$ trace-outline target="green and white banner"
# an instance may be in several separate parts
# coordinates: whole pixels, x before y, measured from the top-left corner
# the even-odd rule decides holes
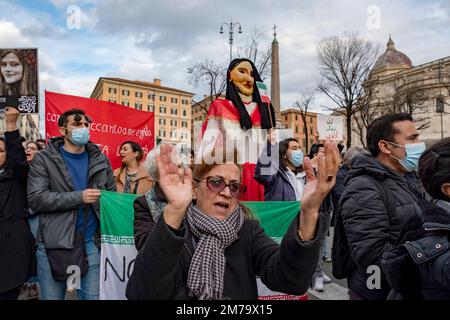
[[[139,195],[102,191],[101,202],[101,259],[100,282],[100,300],[122,300],[126,299],[125,295],[126,285],[134,267],[134,262],[137,252],[134,245],[133,226],[134,215],[133,202]],[[241,202],[248,207],[259,221],[266,234],[272,237],[275,241],[280,242],[290,224],[300,210],[300,202]],[[304,299],[303,296],[293,296],[282,293],[271,291],[257,278],[259,299]]]
[[[100,280],[100,300],[126,300],[125,293],[127,282],[133,270],[134,262],[137,252],[134,243],[134,231],[133,227],[134,215],[133,202],[139,195],[102,191],[101,199],[100,203],[101,207],[101,257]]]

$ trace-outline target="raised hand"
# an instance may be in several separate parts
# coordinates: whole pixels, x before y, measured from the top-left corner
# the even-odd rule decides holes
[[[336,145],[330,141],[327,141],[324,146],[324,151],[319,153],[317,157],[317,175],[314,174],[313,166],[310,159],[306,157],[303,164],[306,174],[307,183],[301,201],[300,230],[303,240],[309,240],[314,237],[314,233],[320,205],[336,183],[336,175],[339,168],[340,160],[339,152]]]
[[[4,116],[5,114],[5,120],[7,127],[7,131],[13,131],[17,130],[17,121],[20,114],[18,110],[12,107],[7,107],[6,106]]]
[[[192,171],[188,168],[181,170],[173,161],[171,155],[173,148],[169,145],[165,144],[160,147],[160,154],[156,159],[157,166],[159,174],[159,178],[158,182],[167,200],[167,205],[164,211],[164,218],[166,223],[176,229],[179,227],[187,209],[192,200],[193,195],[192,188]]]

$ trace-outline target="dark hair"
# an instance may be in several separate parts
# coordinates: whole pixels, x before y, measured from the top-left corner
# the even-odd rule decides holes
[[[366,139],[367,143],[367,147],[373,157],[377,157],[380,151],[378,145],[378,141],[384,140],[394,142],[394,135],[399,131],[392,125],[396,122],[405,121],[413,121],[412,116],[408,113],[400,113],[396,114],[386,114],[374,120],[369,126],[367,130],[367,135]]]
[[[66,111],[59,117],[58,122],[58,126],[60,127],[64,127],[67,125],[68,117],[75,114],[75,121],[79,121],[81,120],[81,116],[79,119],[76,117],[76,115],[83,115],[87,122],[91,123],[91,121],[90,117],[86,115],[86,114],[83,110],[79,109],[71,109]]]
[[[41,148],[41,149],[45,148],[46,144],[46,140],[44,139],[36,139],[35,141],[39,148]],[[43,145],[40,145],[40,143],[43,143]]]
[[[293,141],[298,143],[298,140],[294,138],[287,138],[280,142],[279,147],[279,164],[280,166],[283,170],[287,170],[287,167],[285,163],[284,156],[286,156],[287,152],[289,148],[289,143]]]
[[[253,69],[253,76],[254,80],[252,100],[257,103],[261,117],[261,127],[264,129],[269,129],[275,126],[275,113],[272,104],[263,103],[258,89],[255,82],[262,82],[261,78],[255,66],[251,60],[243,58],[235,59],[230,62],[227,72],[227,78],[226,99],[230,100],[237,109],[240,117],[240,126],[245,131],[251,128],[252,124],[251,118],[240,97],[237,89],[230,79],[230,73],[239,63],[246,61],[250,63]]]
[[[133,141],[126,141],[121,144],[119,149],[121,149],[125,144],[129,144],[130,145],[133,152],[138,152],[138,154],[136,159],[139,163],[141,161],[144,155],[143,151],[140,145],[137,143]]]
[[[441,141],[428,148],[422,155],[419,161],[419,175],[421,178],[423,185],[426,190],[433,198],[450,201],[450,198],[442,192],[441,187],[445,182],[450,183],[450,138],[446,138]]]
[[[23,66],[23,73],[21,79],[16,83],[11,84],[7,84],[3,77],[3,73],[0,73],[0,95],[7,95],[11,96],[16,95],[37,95],[37,82],[36,78],[37,74],[37,62],[35,52],[33,49],[5,49],[0,51],[0,61],[7,55],[11,53],[17,56],[19,60]]]
[[[324,147],[324,144],[320,143],[322,144],[313,144],[310,149],[309,156],[310,159],[313,159],[315,154],[318,154],[319,153],[319,149]]]
[[[33,140],[29,141],[26,143],[26,147],[27,146],[32,143],[36,145],[38,151],[41,151],[42,149],[42,147],[36,142],[38,141],[31,141]]]

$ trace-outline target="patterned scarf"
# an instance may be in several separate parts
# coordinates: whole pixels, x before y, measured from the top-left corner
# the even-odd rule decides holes
[[[156,222],[157,218],[163,213],[164,209],[167,204],[167,201],[161,189],[160,188],[158,183],[155,183],[154,187],[149,190],[149,191],[145,193],[145,197],[150,210],[150,213],[154,222]]]
[[[187,211],[187,219],[191,232],[199,238],[198,244],[193,256],[189,270],[187,283],[189,290],[189,296],[202,300],[219,300],[223,298],[224,279],[226,259],[224,253],[225,249],[236,240],[238,239],[238,233],[244,221],[244,213],[238,204],[236,208],[226,219],[222,221],[210,216],[202,211],[195,205],[191,204]]]

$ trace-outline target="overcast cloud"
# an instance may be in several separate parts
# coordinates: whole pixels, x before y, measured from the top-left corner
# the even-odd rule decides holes
[[[277,0],[249,0],[245,1],[179,0],[90,0],[72,1],[66,0],[0,1],[0,47],[39,47],[40,89],[89,97],[100,76],[113,76],[150,81],[159,77],[164,85],[192,92],[199,96],[207,92],[189,85],[186,69],[193,64],[208,59],[220,63],[227,63],[229,56],[228,33],[219,34],[220,25],[231,20],[241,23],[243,34],[235,33],[235,47],[243,47],[253,27],[265,31],[260,44],[261,49],[269,47],[272,40],[272,26],[276,23],[280,50],[280,72],[282,109],[290,108],[301,90],[314,88],[318,76],[316,45],[322,38],[341,34],[345,31],[357,31],[368,39],[385,46],[390,33],[397,48],[409,56],[415,66],[450,55],[450,0],[419,1],[365,0],[360,1],[340,0],[333,1]],[[80,10],[81,24],[79,29],[69,29],[67,23],[73,16],[73,8]],[[321,105],[332,106],[332,102],[320,96],[313,106],[319,111]],[[379,26],[367,24],[373,20],[373,10],[379,10],[380,16]]]

